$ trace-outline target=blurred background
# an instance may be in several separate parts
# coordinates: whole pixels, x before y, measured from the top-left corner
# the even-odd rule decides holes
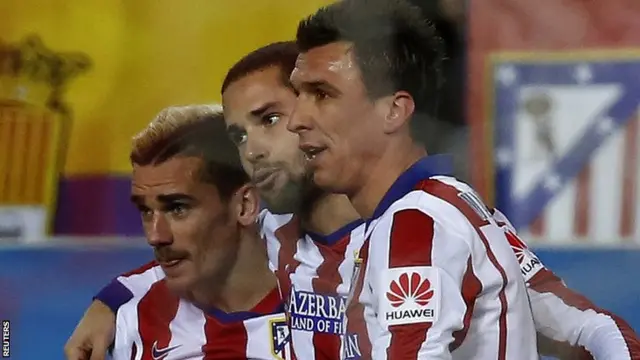
[[[129,140],[163,107],[180,104],[219,102],[221,82],[228,68],[244,54],[269,42],[292,39],[298,20],[329,1],[167,0],[107,1],[63,0],[0,0],[0,307],[0,320],[11,320],[12,359],[60,359],[63,344],[98,289],[117,274],[151,259],[151,252],[145,248],[137,212],[129,203]],[[640,263],[639,127],[640,91],[640,3],[636,0],[585,1],[581,0],[473,0],[414,0],[435,23],[446,43],[448,57],[439,118],[418,129],[430,153],[453,153],[458,176],[474,185],[487,201],[505,211],[545,263],[575,289],[587,295],[599,305],[623,316],[636,330],[640,329],[640,283],[636,264]]]

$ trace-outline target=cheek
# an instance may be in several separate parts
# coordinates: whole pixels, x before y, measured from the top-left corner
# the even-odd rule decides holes
[[[253,167],[252,165],[246,158],[243,151],[239,150],[240,151],[241,159],[241,163],[244,171],[248,174],[252,174],[253,172]]]

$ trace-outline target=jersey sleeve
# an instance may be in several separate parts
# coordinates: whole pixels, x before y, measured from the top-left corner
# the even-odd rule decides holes
[[[164,278],[164,274],[157,262],[153,261],[138,268],[123,274],[114,279],[99,291],[93,299],[101,302],[108,306],[116,314],[119,308],[134,297],[146,293],[152,284]]]
[[[640,341],[630,326],[619,317],[598,307],[585,297],[567,287],[563,281],[551,271],[547,269],[535,254],[517,234],[514,228],[503,214],[496,210],[493,216],[506,233],[507,238],[520,264],[521,273],[525,280],[533,314],[536,330],[541,337],[539,351],[545,355],[575,359],[590,359],[635,360],[640,359]]]
[[[408,359],[451,359],[450,347],[454,341],[454,332],[463,330],[467,308],[464,297],[465,277],[471,266],[471,249],[467,239],[473,235],[471,226],[460,213],[453,217],[437,216],[418,207],[397,210],[390,216],[385,215],[372,233],[370,243],[379,249],[371,251],[368,264],[375,311],[378,322],[382,328],[381,336],[373,337],[374,358],[399,360]]]

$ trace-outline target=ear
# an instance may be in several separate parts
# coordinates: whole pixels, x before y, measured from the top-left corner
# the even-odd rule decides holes
[[[260,200],[256,189],[254,186],[247,184],[238,189],[234,195],[234,199],[233,204],[237,218],[238,223],[243,226],[250,226],[256,223],[260,210]]]
[[[407,91],[398,91],[388,98],[384,128],[384,132],[387,134],[395,133],[408,124],[415,110],[415,103],[413,98]]]

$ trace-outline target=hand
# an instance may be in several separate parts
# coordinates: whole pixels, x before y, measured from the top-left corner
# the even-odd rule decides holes
[[[115,339],[115,326],[116,317],[109,307],[96,299],[89,307],[75,329],[64,348],[64,352],[67,360],[104,360],[108,349]]]

